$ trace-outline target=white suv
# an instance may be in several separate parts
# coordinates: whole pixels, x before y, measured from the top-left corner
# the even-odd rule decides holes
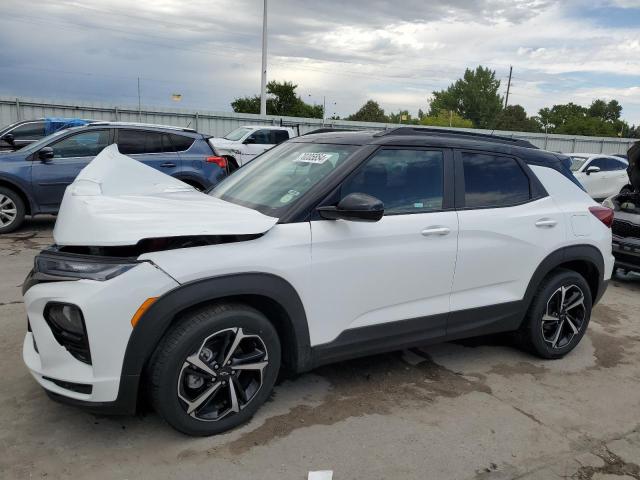
[[[23,287],[29,326],[24,342],[23,359],[39,384],[55,399],[111,413],[134,413],[139,392],[145,390],[157,412],[175,428],[192,436],[220,433],[247,420],[269,396],[280,371],[303,372],[325,363],[391,350],[510,330],[521,345],[543,358],[560,358],[572,350],[584,335],[594,303],[603,295],[613,267],[610,226],[613,211],[596,204],[579,186],[569,170],[569,158],[533,148],[528,142],[489,136],[408,127],[382,132],[331,132],[300,137],[272,149],[222,182],[208,195],[118,153],[116,146],[107,147],[68,187],[54,231],[55,245],[40,253]]]
[[[629,165],[627,161],[620,157],[597,154],[591,154],[571,153],[570,156],[572,161],[571,168],[575,176],[584,187],[591,197],[600,201],[611,196],[626,192],[631,192],[632,190],[627,173],[627,169]]]

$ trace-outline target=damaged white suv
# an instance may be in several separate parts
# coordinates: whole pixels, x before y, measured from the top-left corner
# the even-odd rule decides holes
[[[572,177],[568,158],[537,149],[525,141],[483,135],[407,127],[381,132],[331,132],[298,137],[268,151],[205,194],[118,153],[116,146],[107,147],[68,187],[54,231],[55,245],[40,253],[23,287],[29,321],[22,354],[31,373],[52,398],[103,412],[132,413],[144,391],[157,412],[176,429],[191,435],[214,435],[248,420],[269,396],[280,372],[303,372],[322,364],[395,349],[510,330],[519,343],[543,358],[559,358],[571,351],[585,334],[593,304],[602,296],[612,271],[611,232],[612,211],[593,202]]]

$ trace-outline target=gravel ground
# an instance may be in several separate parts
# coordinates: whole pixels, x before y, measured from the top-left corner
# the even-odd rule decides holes
[[[19,288],[37,251],[51,242],[52,217],[29,222],[21,231],[0,237],[0,362],[3,372],[0,405],[0,478],[185,479],[221,478],[306,479],[309,470],[334,470],[334,480],[351,479],[605,479],[640,478],[640,276],[616,276],[600,305],[595,308],[587,336],[572,354],[560,361],[542,361],[512,348],[503,338],[488,338],[438,345],[327,366],[277,385],[273,398],[250,423],[228,434],[202,439],[190,439],[170,429],[159,417],[150,412],[134,417],[102,417],[52,402],[29,375],[20,356],[26,321]]]

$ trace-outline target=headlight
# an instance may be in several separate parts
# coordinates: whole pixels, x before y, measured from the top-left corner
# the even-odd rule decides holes
[[[53,256],[54,255],[38,255],[35,259],[35,272],[58,277],[69,277],[81,279],[90,279],[100,281],[108,280],[124,273],[138,264],[137,262],[119,261],[110,262],[85,260]]]

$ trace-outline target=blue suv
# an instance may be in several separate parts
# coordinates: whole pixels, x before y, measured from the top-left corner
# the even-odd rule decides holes
[[[117,143],[120,152],[187,183],[200,190],[209,189],[229,173],[226,159],[217,155],[206,136],[191,129],[151,125],[113,122],[97,122],[89,125],[62,130],[31,144],[15,152],[0,152],[0,234],[12,231],[20,226],[26,215],[51,214],[58,211],[65,189],[85,166],[105,147]]]

